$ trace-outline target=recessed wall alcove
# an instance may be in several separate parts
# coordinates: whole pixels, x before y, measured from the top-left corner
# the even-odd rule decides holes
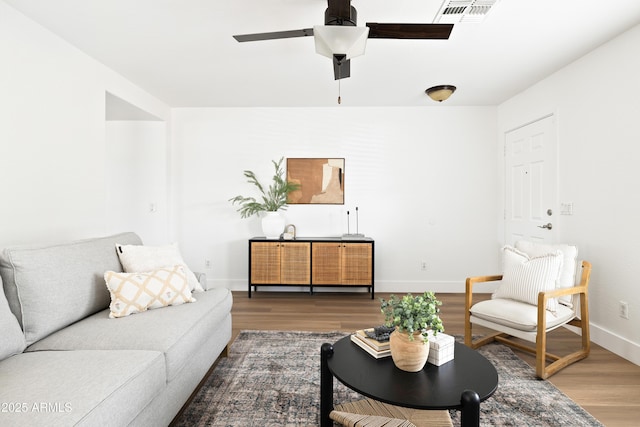
[[[108,232],[136,231],[146,244],[166,243],[168,239],[168,172],[169,168],[168,153],[168,141],[166,124],[163,120],[139,107],[109,92],[105,92],[105,125],[107,189],[107,199],[106,203]]]

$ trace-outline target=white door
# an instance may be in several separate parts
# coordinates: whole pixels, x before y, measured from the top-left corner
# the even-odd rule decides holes
[[[519,239],[523,239],[543,243],[554,243],[557,229],[557,221],[553,220],[558,216],[557,201],[557,144],[555,118],[551,115],[507,132],[505,136],[505,243],[512,245]]]

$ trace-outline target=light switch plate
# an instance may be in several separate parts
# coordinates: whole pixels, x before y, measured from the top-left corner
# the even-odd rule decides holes
[[[573,203],[571,202],[565,202],[560,204],[560,214],[563,215],[573,215]]]

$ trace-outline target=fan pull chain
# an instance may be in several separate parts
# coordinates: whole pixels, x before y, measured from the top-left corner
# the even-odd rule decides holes
[[[341,104],[341,82],[339,79],[338,81],[339,88],[338,93],[338,100],[337,98],[338,104]]]

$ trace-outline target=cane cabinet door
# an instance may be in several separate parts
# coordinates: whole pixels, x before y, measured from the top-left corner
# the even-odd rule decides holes
[[[280,280],[280,284],[310,284],[311,266],[310,258],[311,254],[311,242],[297,242],[295,243],[280,243],[280,259],[281,263]]]
[[[280,283],[281,257],[280,242],[251,242],[251,282],[255,284],[276,284]]]
[[[312,258],[313,272],[312,283],[315,285],[324,285],[341,284],[341,278],[342,244],[339,242],[314,242],[312,246]]]
[[[341,283],[345,285],[371,285],[372,281],[372,245],[369,243],[342,243],[341,275]]]

